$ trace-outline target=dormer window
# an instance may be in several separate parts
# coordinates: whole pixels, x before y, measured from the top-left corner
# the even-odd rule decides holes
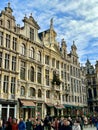
[[[30,40],[33,41],[34,41],[34,29],[30,28]]]
[[[10,26],[10,20],[7,20],[7,27],[9,30]]]
[[[14,32],[16,32],[16,27],[14,27]]]

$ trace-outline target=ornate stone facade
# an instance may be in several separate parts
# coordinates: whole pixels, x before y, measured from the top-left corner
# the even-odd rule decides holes
[[[86,73],[86,79],[87,93],[87,97],[88,101],[87,99],[88,103],[88,111],[91,113],[97,112],[98,114],[98,62],[97,60],[95,66],[90,63],[89,59],[88,58],[84,68]]]
[[[56,38],[57,34],[54,29],[53,24],[53,19],[51,19],[49,29],[39,33],[37,32],[40,28],[36,21],[34,19],[31,14],[29,18],[25,16],[23,20],[24,26],[20,28],[20,24],[16,25],[14,16],[12,14],[13,10],[11,8],[9,3],[7,8],[5,6],[5,10],[1,11],[0,18],[0,89],[0,114],[1,118],[6,118],[6,119],[10,116],[20,118],[18,117],[22,116],[27,119],[29,117],[36,116],[40,116],[43,118],[46,114],[55,115],[63,115],[70,114],[76,112],[76,114],[80,114],[80,110],[77,112],[78,108],[81,108],[81,112],[84,112],[84,107],[87,106],[86,87],[84,83],[85,77],[83,70],[81,70],[80,64],[78,58],[77,49],[74,40],[69,55],[67,52],[67,45],[64,39],[62,39],[61,44],[57,42]]]

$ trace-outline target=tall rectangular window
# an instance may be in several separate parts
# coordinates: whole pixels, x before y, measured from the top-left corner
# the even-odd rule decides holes
[[[30,28],[30,40],[33,41],[34,41],[34,29]]]
[[[0,75],[0,89],[1,87],[1,73]]]
[[[0,52],[0,67],[2,67],[2,52]]]
[[[6,34],[6,48],[10,48],[10,35]]]
[[[47,85],[49,86],[49,70],[46,69],[45,72],[46,84]]]
[[[55,67],[55,59],[53,57],[52,62],[52,67]]]
[[[63,68],[63,63],[61,63],[61,68]]]
[[[7,20],[7,28],[10,29],[10,20]]]
[[[16,56],[12,56],[12,71],[16,71]]]
[[[26,55],[26,47],[24,43],[22,43],[21,46],[21,52],[20,50],[21,55],[27,56]]]
[[[17,45],[17,38],[13,37],[13,40],[12,49],[16,51]]]
[[[49,56],[45,55],[45,64],[49,65]]]
[[[4,45],[3,44],[3,32],[0,32],[0,46]]]
[[[61,78],[63,79],[64,78],[64,74],[62,70],[61,72]]]
[[[37,78],[37,82],[41,84],[41,67],[38,67]]]
[[[8,86],[9,80],[9,76],[4,75],[3,87],[3,91],[4,93],[8,93]]]
[[[56,61],[56,68],[59,69],[59,61]]]
[[[30,58],[33,58],[34,60],[34,50],[33,46],[30,50]]]
[[[37,59],[40,63],[41,59],[41,53],[42,52],[38,51],[37,55]]]
[[[64,64],[64,68],[66,71],[66,64]]]
[[[9,65],[10,55],[6,53],[5,56],[5,69],[9,69]]]
[[[16,78],[15,77],[11,77],[11,91],[10,89],[11,94],[15,94],[15,90]]]
[[[25,80],[25,76],[26,64],[24,61],[21,61],[21,65],[20,72],[20,77],[21,79]]]

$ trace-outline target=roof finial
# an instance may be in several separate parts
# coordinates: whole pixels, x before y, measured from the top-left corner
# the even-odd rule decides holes
[[[31,15],[32,17],[32,12]]]
[[[75,41],[73,39],[73,44],[75,44]]]
[[[51,18],[50,23],[50,28],[53,29],[53,18]]]
[[[25,16],[26,18],[26,13]]]
[[[10,2],[8,2],[8,6],[10,9]]]

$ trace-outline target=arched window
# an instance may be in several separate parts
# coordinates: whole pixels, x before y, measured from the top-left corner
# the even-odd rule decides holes
[[[46,92],[46,98],[50,98],[50,91],[48,89]]]
[[[30,58],[33,58],[34,60],[34,49],[35,48],[31,47],[30,52]]]
[[[34,81],[34,67],[31,67],[30,74],[30,79],[33,83]]]
[[[38,97],[42,97],[42,93],[40,89],[38,89]]]
[[[29,90],[29,95],[31,96],[35,96],[36,93],[34,88],[31,87]]]
[[[25,90],[24,86],[21,86],[20,95],[23,96],[25,95]]]
[[[38,51],[38,59],[36,60],[41,61],[41,53],[42,52]]]
[[[21,54],[24,55],[26,54],[26,48],[24,44],[22,42],[21,47]]]

